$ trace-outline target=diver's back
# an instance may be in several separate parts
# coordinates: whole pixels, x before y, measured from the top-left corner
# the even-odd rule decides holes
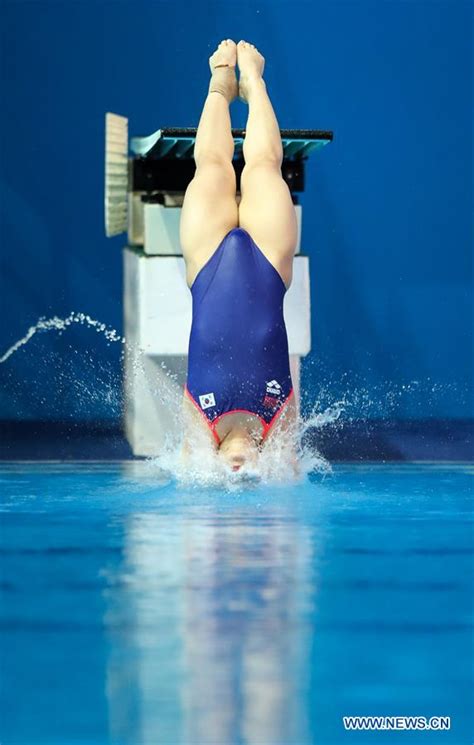
[[[191,288],[193,300],[193,318],[189,345],[187,389],[196,402],[211,391],[222,400],[218,412],[240,409],[253,410],[256,400],[264,401],[266,393],[266,383],[276,380],[285,398],[292,389],[288,351],[288,342],[283,313],[283,304],[286,288],[280,275],[245,230],[235,227],[225,237],[214,253],[198,274]]]

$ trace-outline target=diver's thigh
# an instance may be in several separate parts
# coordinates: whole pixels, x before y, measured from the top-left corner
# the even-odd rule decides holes
[[[195,276],[217,248],[220,242],[231,229],[238,226],[238,209],[235,194],[235,172],[231,163],[210,160],[199,166],[185,193],[180,222],[180,243],[187,266],[188,281],[190,285]]]
[[[241,178],[241,199],[239,207],[239,223],[252,237],[255,242],[266,256],[271,260],[278,263],[292,262],[296,248],[298,231],[296,213],[289,188],[281,175],[281,169],[277,163],[263,161],[247,165],[243,170]]]

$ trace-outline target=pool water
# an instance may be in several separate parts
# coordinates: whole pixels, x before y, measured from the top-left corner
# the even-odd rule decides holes
[[[2,499],[1,581],[2,744],[180,744],[331,745],[335,743],[472,743],[472,572],[473,566],[472,465],[339,465],[330,476],[313,475],[306,483],[289,487],[261,486],[242,489],[195,489],[160,480],[147,462],[126,462],[118,464],[5,464],[0,467]],[[344,731],[344,715],[451,716],[450,731]]]

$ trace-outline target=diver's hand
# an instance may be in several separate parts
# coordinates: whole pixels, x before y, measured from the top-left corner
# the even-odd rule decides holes
[[[186,467],[189,463],[191,452],[190,446],[188,441],[186,437],[184,437],[181,445],[179,458],[181,466]]]
[[[299,479],[301,477],[302,473],[301,463],[300,462],[297,455],[296,450],[292,449],[290,451],[289,463],[292,473],[295,477]]]

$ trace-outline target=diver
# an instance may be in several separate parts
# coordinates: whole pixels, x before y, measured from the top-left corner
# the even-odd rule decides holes
[[[197,130],[194,150],[195,174],[186,191],[180,220],[180,239],[186,266],[186,280],[192,295],[192,322],[189,345],[187,378],[183,398],[184,430],[183,455],[192,451],[191,427],[204,427],[214,448],[232,471],[255,466],[262,450],[275,446],[275,439],[296,432],[297,411],[290,370],[287,334],[283,314],[284,295],[291,285],[293,259],[297,243],[297,219],[290,191],[281,174],[283,151],[279,127],[263,78],[265,59],[251,43],[227,39],[222,41],[210,59],[211,80]],[[240,201],[236,193],[236,174],[232,163],[234,150],[229,106],[238,97],[249,105],[243,148],[245,165],[241,175]],[[290,444],[283,452],[296,467],[296,451]],[[239,68],[239,82],[236,76],[236,63]]]

